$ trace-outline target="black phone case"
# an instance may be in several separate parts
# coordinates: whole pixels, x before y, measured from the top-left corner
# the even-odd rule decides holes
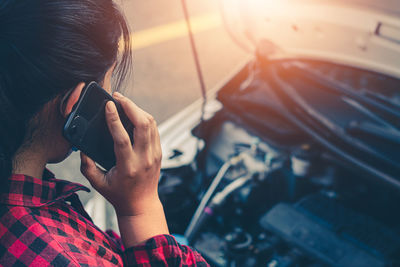
[[[114,150],[114,143],[106,122],[105,113],[105,106],[108,101],[113,101],[116,105],[122,122],[130,137],[133,146],[133,125],[126,116],[120,104],[116,101],[101,87],[95,82],[90,82],[84,89],[77,103],[68,117],[64,126],[63,133],[64,137],[75,147],[87,155],[106,170],[110,170],[116,164],[116,160]]]

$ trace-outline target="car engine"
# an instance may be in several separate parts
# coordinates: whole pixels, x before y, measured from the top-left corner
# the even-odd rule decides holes
[[[218,99],[224,106],[209,119],[201,122],[191,133],[205,144],[199,147],[197,155],[191,163],[175,168],[163,169],[159,189],[159,194],[164,206],[171,233],[184,236],[187,243],[201,253],[212,266],[259,266],[278,267],[303,266],[400,266],[400,195],[398,189],[380,180],[333,153],[312,136],[287,119],[280,110],[280,101],[276,96],[276,87],[268,76],[270,63],[257,61],[250,64],[233,84],[229,84],[219,92]],[[347,71],[330,65],[330,71],[324,74],[336,78]],[[369,77],[352,74],[348,76],[363,81]],[[317,68],[322,71],[329,68],[321,63]],[[178,148],[171,157],[179,157],[181,153]],[[300,63],[290,61],[289,67]],[[308,61],[307,66],[318,64]]]

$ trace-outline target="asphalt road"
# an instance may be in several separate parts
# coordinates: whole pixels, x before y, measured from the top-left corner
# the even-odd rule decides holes
[[[180,36],[144,47],[134,51],[134,67],[133,78],[127,91],[127,95],[137,104],[152,114],[156,119],[160,123],[200,97],[200,90],[186,28],[184,28]],[[218,7],[215,0],[188,0],[189,13],[195,18],[206,18],[196,24],[210,24],[207,30],[195,32],[195,36],[207,88],[212,88],[238,64],[245,58],[245,53],[233,43],[224,30],[220,21],[214,23],[208,21],[207,17],[214,15],[218,16]],[[124,2],[124,9],[133,31],[133,44],[140,40],[135,39],[135,34],[139,35],[142,31],[156,28],[161,25],[172,25],[172,29],[176,26],[175,32],[182,29],[175,24],[183,22],[183,14],[180,0],[158,0],[132,1]]]
[[[132,38],[134,46],[133,57],[134,67],[133,74],[127,82],[125,95],[132,99],[135,103],[154,116],[159,124],[196,100],[201,96],[191,49],[184,22],[184,18],[180,0],[119,0],[132,30]],[[193,21],[193,28],[207,88],[210,89],[223,79],[239,64],[246,58],[247,54],[234,44],[224,29],[220,20],[218,6],[215,0],[188,0],[188,5]],[[79,167],[80,162],[78,153],[74,153],[61,164],[48,166],[58,178],[71,180],[89,186],[87,180],[80,174]],[[81,193],[80,196],[84,203],[94,197],[100,197],[92,193]]]

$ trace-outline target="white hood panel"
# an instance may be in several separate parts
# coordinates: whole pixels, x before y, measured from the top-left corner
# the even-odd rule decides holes
[[[326,60],[371,70],[383,73],[400,78],[400,16],[384,14],[380,8],[375,10],[362,7],[308,3],[297,1],[273,0],[226,0],[224,5],[229,23],[232,29],[236,29],[235,34],[243,39],[244,34],[255,48],[265,39],[277,45],[285,57],[296,57]]]

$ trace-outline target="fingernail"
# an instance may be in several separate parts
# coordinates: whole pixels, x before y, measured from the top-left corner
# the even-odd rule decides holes
[[[114,97],[118,98],[122,98],[124,96],[122,94],[118,92],[114,92]]]
[[[106,108],[107,112],[112,113],[116,112],[116,108],[114,103],[111,101],[110,101],[106,104]]]

